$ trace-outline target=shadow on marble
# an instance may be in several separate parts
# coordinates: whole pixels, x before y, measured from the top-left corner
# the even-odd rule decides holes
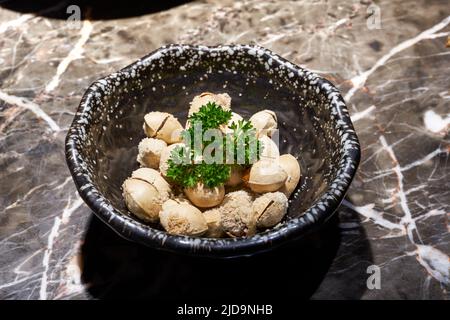
[[[83,13],[80,18],[85,19],[88,7],[90,11],[89,16],[89,20],[97,20],[118,19],[131,17],[142,16],[147,14],[161,12],[192,1],[186,0],[145,1],[137,0],[118,1],[100,0],[45,0],[41,1],[29,0],[7,0],[5,1],[0,1],[0,7],[10,10],[25,14],[33,14],[49,18],[66,20],[73,12],[67,13],[67,8],[71,5],[78,5]]]
[[[82,269],[82,278],[88,292],[94,299],[147,299],[152,298],[182,300],[218,300],[232,297],[249,299],[276,299],[295,288],[295,299],[309,299],[321,284],[336,256],[341,243],[341,237],[339,229],[339,217],[337,213],[323,228],[295,243],[289,244],[267,253],[248,258],[238,258],[224,260],[183,256],[155,250],[124,240],[93,215],[90,221],[82,249],[83,264]],[[351,276],[355,283],[363,283],[364,287],[358,285],[352,287],[351,298],[358,299],[364,293],[367,273]],[[362,241],[364,249],[362,255],[366,259],[372,255],[367,240]],[[338,281],[337,284],[347,288],[348,283]],[[321,292],[321,298],[326,298],[326,292]],[[337,288],[338,291],[346,288]],[[328,287],[327,290],[335,290]]]
[[[340,243],[339,247],[333,262],[319,287],[311,298],[318,300],[324,299],[329,300],[343,300],[366,299],[373,293],[367,287],[367,280],[372,274],[367,271],[369,266],[374,265],[374,254],[360,215],[346,206],[341,205],[336,213],[339,218],[338,224]],[[345,198],[347,202],[351,203],[349,199]]]

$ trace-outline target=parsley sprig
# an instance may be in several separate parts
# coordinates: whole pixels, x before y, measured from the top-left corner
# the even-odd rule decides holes
[[[190,141],[190,146],[194,151],[194,135],[199,134],[203,135],[207,130],[212,129],[217,129],[222,125],[228,123],[232,116],[232,112],[228,110],[224,110],[220,105],[218,105],[214,102],[208,102],[207,104],[200,107],[199,111],[194,113],[188,117],[189,124],[190,124],[189,128],[183,131],[182,135],[185,141]],[[195,132],[196,125],[198,125],[201,124],[202,132]],[[208,143],[208,142],[203,141],[203,148],[210,144],[212,141]]]
[[[189,136],[190,145],[177,147],[171,152],[171,157],[168,161],[169,167],[167,171],[167,177],[183,187],[193,187],[200,182],[204,183],[207,187],[212,188],[224,184],[229,178],[232,164],[219,164],[215,163],[209,164],[202,161],[198,163],[193,160],[196,156],[194,148],[194,132],[195,124],[201,123],[202,127],[202,134],[209,129],[217,129],[222,125],[228,123],[232,115],[231,111],[225,110],[219,105],[213,102],[209,102],[201,107],[198,112],[192,114],[188,119],[190,123],[190,127],[182,133],[186,141]],[[250,164],[259,159],[259,156],[262,149],[260,142],[256,137],[256,132],[252,125],[249,121],[240,120],[238,123],[232,123],[228,128],[232,130],[231,137],[232,146],[226,146],[228,140],[224,135],[219,152],[225,152],[226,147],[230,147],[234,149],[234,163],[240,162],[245,166]],[[242,163],[242,159],[238,159],[238,151],[244,147],[245,152],[244,159],[244,163]],[[203,142],[203,149],[210,143]],[[251,144],[256,143],[256,148]],[[187,155],[187,159],[182,158]],[[224,160],[226,156],[224,153]]]
[[[193,163],[191,156],[189,163],[183,162],[182,156],[185,152],[189,149],[183,146],[178,146],[171,152],[171,157],[168,161],[169,166],[167,172],[167,177],[171,179],[183,187],[193,187],[200,182],[204,183],[207,187],[212,188],[225,183],[229,179],[230,173],[230,166],[226,164],[215,164],[217,163],[208,164],[204,162],[198,163]]]
[[[201,123],[203,131],[211,129],[219,128],[219,126],[226,123],[230,120],[232,116],[232,112],[229,110],[225,110],[219,105],[214,102],[209,102],[205,105],[201,106],[198,112],[194,113],[190,116],[188,118],[191,124],[191,129],[196,122]]]

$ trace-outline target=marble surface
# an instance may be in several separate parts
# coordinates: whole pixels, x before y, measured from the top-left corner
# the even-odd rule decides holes
[[[449,253],[450,174],[448,161],[450,149],[449,129],[450,119],[450,8],[447,1],[377,1],[381,14],[381,29],[369,29],[366,21],[372,17],[367,11],[370,1],[221,1],[192,2],[159,12],[145,13],[141,16],[106,20],[85,20],[75,29],[64,19],[49,18],[46,13],[66,10],[67,3],[59,3],[34,15],[0,7],[0,282],[0,299],[81,299],[119,297],[199,297],[212,286],[210,279],[225,274],[217,283],[223,296],[232,295],[245,296],[267,287],[265,298],[276,297],[281,278],[295,273],[300,297],[318,299],[448,299],[450,286]],[[151,251],[121,239],[96,219],[78,196],[65,163],[64,138],[83,92],[92,81],[124,66],[165,43],[219,44],[228,43],[256,43],[322,75],[337,85],[347,101],[362,147],[361,165],[346,199],[328,228],[297,248],[285,248],[271,255],[238,261],[202,261]],[[274,269],[274,278],[236,287],[236,279],[252,278],[254,268],[275,255],[280,263]],[[366,285],[370,264],[380,267],[381,288],[370,290]],[[257,277],[264,276],[268,275],[260,270]],[[198,272],[207,268],[206,275]]]

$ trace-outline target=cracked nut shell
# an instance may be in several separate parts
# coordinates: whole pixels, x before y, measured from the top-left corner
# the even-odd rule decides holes
[[[123,190],[123,195],[127,208],[138,217],[146,221],[154,223],[158,222],[159,218],[159,212],[161,209],[162,203],[170,198],[171,190],[169,184],[164,180],[156,170],[148,168],[140,168],[132,173],[131,177],[125,180],[122,186]]]
[[[262,195],[255,199],[252,206],[256,221],[257,228],[267,228],[272,227],[279,223],[283,218],[287,212],[288,204],[288,200],[285,194],[281,192],[276,192],[272,193],[266,193]]]
[[[137,160],[143,167],[147,167],[155,169],[158,169],[161,155],[163,151],[167,146],[166,142],[162,140],[151,138],[145,138],[138,144],[138,151]]]
[[[287,178],[287,174],[283,169],[278,163],[278,160],[268,159],[261,159],[253,164],[250,170],[248,181],[247,183],[251,190],[257,193],[273,192],[276,191],[283,186]]]
[[[231,97],[226,93],[215,94],[210,92],[204,92],[199,95],[195,96],[190,104],[190,106],[188,114],[189,116],[196,112],[198,112],[202,106],[207,104],[209,102],[214,102],[225,110],[230,110],[231,108]]]
[[[275,112],[266,109],[258,112],[253,115],[249,120],[251,122],[257,133],[257,137],[260,137],[264,135],[271,137],[273,133],[277,130],[277,117]]]
[[[256,231],[256,220],[255,220],[252,208],[252,198],[249,193],[243,190],[227,193],[222,204],[218,209],[220,211],[222,228],[226,234],[232,237],[241,237],[254,235]]]
[[[301,175],[301,170],[298,162],[296,158],[290,154],[284,154],[279,157],[279,164],[287,174],[288,176],[283,186],[279,191],[283,192],[288,198],[298,185]]]
[[[144,116],[144,123],[143,127],[144,131],[149,138],[155,138],[164,140],[168,144],[176,143],[181,141],[181,132],[183,128],[179,121],[171,114],[164,112],[160,112],[156,111],[148,113]]]
[[[222,201],[224,197],[225,193],[225,189],[223,185],[212,188],[209,188],[202,183],[197,183],[196,187],[186,188],[183,190],[187,198],[195,205],[202,208],[208,208],[213,207],[219,205]]]
[[[185,202],[178,202],[174,200],[168,200],[162,205],[162,209],[159,214],[160,222],[164,229],[170,234],[193,236],[202,236],[208,229],[208,225],[201,211],[195,207]]]

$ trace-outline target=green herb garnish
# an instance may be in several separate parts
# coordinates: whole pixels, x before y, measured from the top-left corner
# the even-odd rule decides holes
[[[184,141],[190,141],[189,145],[175,148],[172,152],[171,157],[168,161],[169,167],[167,173],[167,177],[183,187],[194,187],[197,183],[201,182],[208,187],[211,188],[224,184],[229,178],[231,169],[231,165],[238,164],[246,166],[251,164],[259,158],[262,147],[260,142],[256,137],[256,133],[251,123],[248,121],[241,120],[237,123],[232,123],[228,128],[233,131],[227,138],[225,135],[221,138],[220,147],[214,151],[223,153],[223,159],[226,158],[226,149],[230,147],[234,154],[233,163],[206,163],[203,159],[198,162],[193,162],[197,157],[211,142],[202,141],[202,150],[195,150],[194,145],[194,133],[203,135],[207,129],[217,129],[222,125],[226,124],[231,119],[232,113],[213,102],[209,102],[201,107],[198,112],[191,115],[188,119],[191,127],[183,132]],[[195,132],[195,126],[201,124],[202,128],[201,132]],[[238,158],[238,152],[244,150]]]
[[[222,109],[222,107],[218,105],[214,102],[209,102],[205,105],[201,106],[198,112],[194,113],[190,116],[188,118],[191,124],[191,129],[196,122],[201,123],[202,125],[203,132],[209,129],[219,128],[219,126],[226,123],[231,119],[232,115],[232,111]]]
[[[185,152],[184,147],[177,147],[172,152],[171,157],[168,161],[169,165],[167,172],[167,177],[184,187],[194,187],[199,182],[203,182],[207,187],[212,188],[225,183],[228,179],[230,175],[230,166],[226,164],[208,164],[203,162],[198,164],[181,162],[182,152]]]

